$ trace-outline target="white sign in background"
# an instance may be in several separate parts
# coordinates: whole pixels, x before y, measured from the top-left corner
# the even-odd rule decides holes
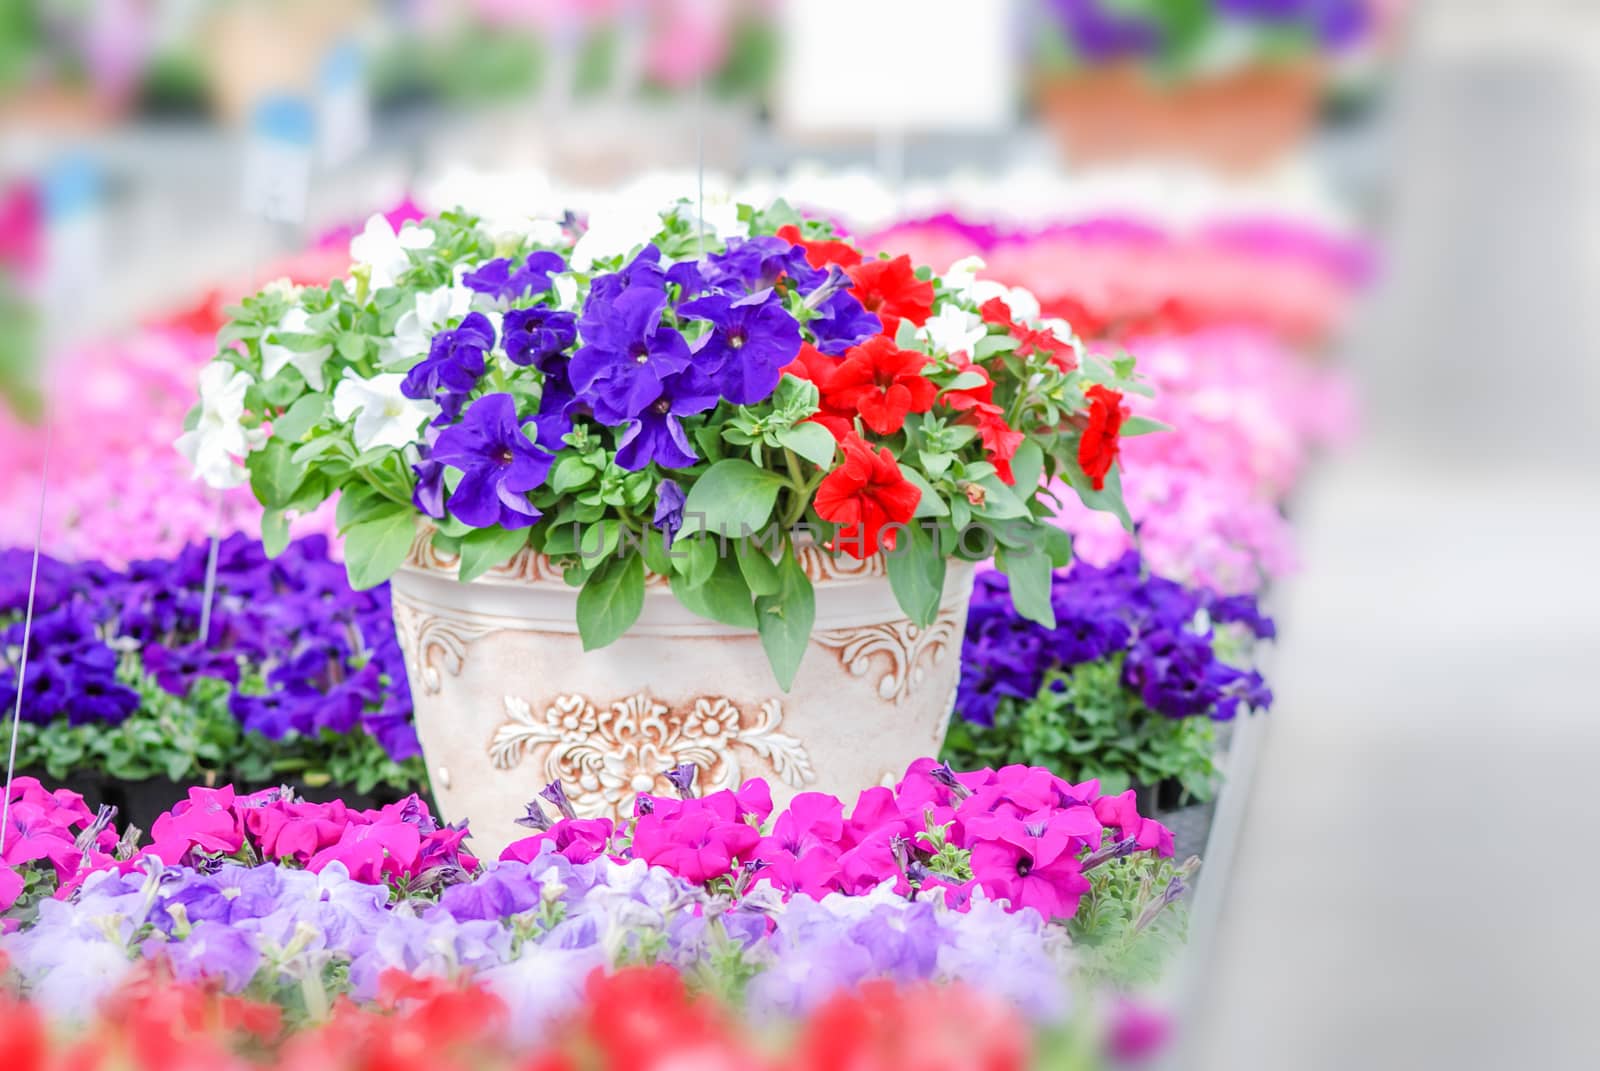
[[[1017,108],[1017,57],[1013,46],[1014,0],[784,0],[780,15],[781,51],[775,111],[781,124],[792,132],[885,134],[895,132],[990,129],[1010,124]]]

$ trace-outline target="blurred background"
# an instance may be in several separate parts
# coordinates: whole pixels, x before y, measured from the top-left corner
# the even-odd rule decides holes
[[[0,498],[6,546],[31,544],[47,426],[57,482],[92,471],[111,488],[125,482],[112,456],[84,444],[90,421],[171,423],[120,459],[135,467],[176,435],[223,305],[272,277],[324,280],[343,271],[348,241],[373,211],[581,212],[620,190],[725,201],[741,189],[789,197],[939,268],[972,251],[1086,335],[1119,342],[1151,330],[1201,330],[1248,320],[1312,367],[1353,374],[1362,430],[1280,495],[1298,543],[1270,592],[1282,636],[1271,668],[1279,700],[1220,806],[1181,995],[1187,1013],[1172,1067],[1600,1067],[1600,1039],[1586,1021],[1598,935],[1582,898],[1600,870],[1582,837],[1596,818],[1590,781],[1600,730],[1590,679],[1600,581],[1589,560],[1600,532],[1600,301],[1600,106],[1600,5],[1590,0],[1041,0],[1033,2],[770,0],[9,0],[0,14],[0,387],[6,399]],[[210,513],[152,482],[127,515],[166,518],[174,545],[203,534]],[[193,353],[163,387],[119,378],[177,331]],[[63,492],[46,508],[46,553],[74,553],[85,501]],[[1333,389],[1313,409],[1345,405]]]

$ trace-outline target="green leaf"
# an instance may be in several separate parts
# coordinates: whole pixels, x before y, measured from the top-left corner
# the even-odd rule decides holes
[[[984,374],[976,371],[966,371],[958,374],[941,389],[948,391],[970,390],[984,386],[990,381]]]
[[[1030,516],[1026,507],[1014,491],[995,476],[987,476],[977,482],[984,490],[984,503],[978,510],[981,515],[990,519],[1009,519]]]
[[[946,516],[950,514],[950,508],[941,496],[921,473],[903,463],[900,467],[903,476],[919,489],[921,496],[913,516],[917,518],[933,516]]]
[[[777,594],[780,588],[778,568],[764,550],[752,540],[742,539],[733,543],[738,566],[751,592],[757,596]]]
[[[260,502],[268,508],[283,508],[288,504],[305,476],[308,467],[292,459],[289,444],[272,438],[262,449],[250,454],[247,463],[252,491]]]
[[[584,650],[593,650],[607,646],[621,636],[637,619],[643,608],[645,592],[643,559],[637,553],[622,557],[606,558],[592,574],[579,592],[577,603],[577,622]]]
[[[757,597],[755,603],[758,629],[773,672],[782,690],[789,692],[808,646],[815,617],[815,595],[811,582],[796,556],[787,550],[778,564],[779,589],[775,594]]]
[[[973,348],[973,359],[980,362],[996,354],[1015,350],[1018,345],[1018,340],[1008,334],[991,334],[977,341]]]
[[[725,557],[713,560],[714,566],[709,576],[698,585],[691,585],[686,577],[676,574],[671,577],[672,591],[681,603],[692,612],[702,617],[738,628],[756,629],[757,621],[750,589],[736,561]]]
[[[416,513],[412,508],[394,505],[392,512],[352,525],[344,534],[345,565],[352,587],[357,590],[369,589],[386,581],[404,562],[416,535]]]
[[[464,583],[473,581],[494,567],[505,563],[528,543],[529,529],[506,530],[498,525],[490,528],[474,530],[461,539],[460,553],[459,580]]]
[[[285,413],[272,421],[272,437],[287,443],[296,443],[321,420],[326,410],[327,398],[319,394],[307,394],[291,405]]]
[[[1172,426],[1153,419],[1141,416],[1129,416],[1121,425],[1119,435],[1124,438],[1159,432],[1165,432],[1174,430]]]
[[[665,542],[665,535],[653,526],[645,528],[643,552],[647,569],[660,576],[670,577],[672,573],[672,564]]]
[[[1045,524],[1038,529],[1043,541],[1045,551],[1049,558],[1053,567],[1062,567],[1071,563],[1073,552],[1073,539],[1070,533],[1052,524]]]
[[[283,512],[279,510],[267,509],[262,515],[262,538],[265,551],[269,558],[276,558],[286,547],[289,541],[289,528],[287,520]]]
[[[580,456],[569,454],[557,462],[551,471],[548,481],[549,488],[556,493],[564,493],[587,484],[595,477],[597,470]]]
[[[898,603],[912,621],[920,627],[928,627],[934,623],[942,600],[947,564],[934,533],[921,524],[914,523],[900,532],[895,549],[886,554],[888,576]]]
[[[685,503],[683,534],[707,532],[735,537],[759,531],[769,519],[779,490],[787,484],[783,478],[741,459],[726,459],[715,464],[690,487]]]
[[[1049,628],[1055,628],[1056,620],[1051,599],[1053,574],[1049,556],[1037,548],[1030,547],[1022,550],[1001,550],[997,552],[995,562],[998,569],[1010,578],[1010,592],[1013,605],[1021,617]]]
[[[1011,469],[1014,481],[1012,486],[1017,496],[1025,502],[1030,499],[1043,482],[1044,455],[1041,446],[1033,439],[1025,439],[1018,447],[1011,461]]]
[[[832,434],[819,424],[807,421],[779,430],[776,436],[782,445],[818,467],[826,468],[832,464],[837,450],[837,444]]]
[[[676,572],[683,577],[688,586],[696,587],[708,580],[724,555],[722,541],[716,536],[692,536],[685,538],[680,534],[670,551]]]
[[[1064,466],[1063,472],[1080,499],[1089,508],[1111,513],[1118,518],[1127,531],[1133,531],[1133,523],[1123,499],[1119,465],[1114,464],[1105,476],[1102,489],[1098,491],[1094,490],[1090,481],[1076,463]]]

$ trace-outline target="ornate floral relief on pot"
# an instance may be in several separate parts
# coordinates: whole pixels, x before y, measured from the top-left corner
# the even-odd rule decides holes
[[[664,772],[685,762],[697,767],[696,787],[707,793],[735,787],[751,776],[766,776],[798,790],[816,780],[811,761],[800,740],[779,731],[784,714],[777,698],[745,711],[725,697],[705,696],[673,705],[642,692],[606,704],[576,693],[558,695],[536,705],[516,696],[504,697],[507,719],[495,732],[488,748],[493,767],[508,771],[532,761],[544,781],[561,781],[580,816],[631,814],[633,799],[641,793],[672,794]]]

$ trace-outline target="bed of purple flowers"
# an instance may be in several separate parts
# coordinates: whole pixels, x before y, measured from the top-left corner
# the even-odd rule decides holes
[[[132,562],[126,569],[41,558],[18,745],[19,766],[58,777],[95,770],[129,782],[158,776],[178,781],[269,783],[289,776],[343,783],[365,793],[379,783],[406,790],[421,780],[404,667],[394,635],[386,589],[354,592],[321,535],[295,541],[277,559],[268,559],[258,541],[237,533],[221,541],[209,637],[200,637],[208,545],[191,545],[173,558]],[[31,557],[26,551],[0,552],[0,703],[9,711],[15,703]]]
[[[1011,607],[1007,577],[990,572],[979,577],[972,600],[956,712],[944,755],[955,766],[1021,764],[1046,766],[1073,780],[1095,778],[1110,788],[1151,788],[1173,779],[1192,796],[1207,798],[1212,786],[1215,743],[1210,722],[1231,720],[1242,711],[1269,709],[1273,697],[1260,673],[1249,666],[1254,643],[1275,638],[1275,626],[1251,595],[1225,596],[1148,574],[1134,551],[1102,569],[1080,561],[1054,575],[1052,593],[1057,624],[1051,629],[1018,616]]]

